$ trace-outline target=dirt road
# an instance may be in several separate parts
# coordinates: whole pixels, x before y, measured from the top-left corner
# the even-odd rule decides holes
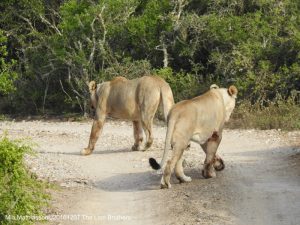
[[[222,142],[218,151],[225,161],[226,167],[224,171],[217,173],[217,177],[213,179],[202,179],[201,170],[204,159],[204,154],[198,145],[193,143],[190,150],[185,152],[186,164],[185,170],[187,175],[192,176],[193,182],[186,184],[180,184],[173,176],[172,181],[172,188],[168,190],[159,189],[160,175],[156,171],[152,171],[148,164],[148,157],[154,157],[160,160],[166,130],[164,126],[154,126],[154,145],[147,152],[132,152],[130,149],[133,142],[131,123],[110,120],[106,125],[93,154],[89,156],[80,156],[79,151],[87,145],[92,122],[57,122],[26,121],[22,122],[0,122],[1,133],[6,130],[12,138],[31,137],[34,142],[38,144],[36,150],[40,153],[35,157],[31,157],[27,159],[32,171],[36,172],[40,177],[56,182],[63,188],[53,191],[53,209],[49,214],[56,214],[48,224],[163,224],[242,224],[270,225],[279,224],[295,225],[300,223],[300,132],[292,132],[288,133],[272,130],[267,131],[245,130],[225,130]]]

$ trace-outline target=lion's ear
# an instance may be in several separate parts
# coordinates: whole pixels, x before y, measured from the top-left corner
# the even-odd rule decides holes
[[[218,85],[214,84],[213,83],[210,87],[210,89],[218,89],[220,87]]]
[[[236,98],[237,96],[238,91],[236,87],[233,85],[231,85],[228,89],[228,94],[231,96]]]
[[[97,86],[96,82],[95,81],[91,81],[88,86],[89,86],[89,89],[90,93],[94,92],[96,90]]]

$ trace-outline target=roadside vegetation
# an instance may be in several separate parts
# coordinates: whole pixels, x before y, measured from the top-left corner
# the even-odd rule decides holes
[[[43,220],[44,211],[48,205],[49,196],[46,192],[46,183],[40,180],[31,172],[29,170],[24,162],[24,156],[27,154],[34,154],[30,144],[20,140],[11,140],[5,135],[0,138],[0,224],[33,224],[34,221],[39,221]]]
[[[250,128],[255,129],[268,129],[291,130],[300,130],[300,113],[299,100],[297,103],[290,99],[286,100],[279,100],[270,102],[265,105],[261,105],[257,103],[253,105],[249,102],[245,101],[241,102],[235,110],[229,123],[227,127],[231,128],[248,129]]]
[[[299,129],[300,63],[300,2],[291,0],[253,0],[249,1],[239,0],[127,0],[95,0],[85,1],[71,0],[61,1],[23,0],[17,1],[7,0],[0,3],[0,114],[17,115],[66,115],[77,113],[86,116],[90,113],[87,84],[91,79],[100,82],[121,75],[130,79],[149,74],[157,74],[167,80],[171,85],[176,101],[196,96],[207,90],[213,82],[221,86],[236,85],[239,90],[237,109],[234,116],[236,127]]]
[[[80,121],[90,115],[88,84],[92,79],[101,82],[121,75],[131,80],[144,75],[155,74],[165,79],[171,86],[176,102],[202,94],[214,83],[224,87],[235,84],[239,91],[237,104],[228,128],[282,129],[287,130],[300,129],[300,1],[290,0],[110,0],[54,0],[50,1],[38,0],[2,0],[0,4],[0,121],[9,119],[15,116],[48,118],[52,116],[72,117],[74,121]],[[24,164],[24,155],[33,153],[32,146],[21,140],[10,140],[5,135],[0,138],[0,224],[30,224],[35,220],[33,216],[42,216],[49,197],[46,193],[46,184],[38,179]]]

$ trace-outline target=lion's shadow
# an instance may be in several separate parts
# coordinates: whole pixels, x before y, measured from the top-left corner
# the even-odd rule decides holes
[[[143,191],[156,190],[160,189],[160,185],[161,175],[156,172],[152,171],[146,171],[148,172],[130,173],[124,173],[112,176],[105,179],[100,180],[95,183],[95,187],[102,190],[110,192],[122,192]],[[187,170],[186,173],[187,175],[192,176],[193,179],[203,179],[198,169]],[[175,185],[180,182],[175,178],[173,173],[171,179],[171,183]]]
[[[89,157],[93,155],[102,155],[118,153],[126,153],[135,152],[128,148],[121,148],[123,149],[111,150],[112,149],[107,150],[103,150],[99,151],[95,150],[91,155],[87,156],[82,156],[85,157]],[[80,151],[61,152],[45,151],[36,151],[40,154],[50,154],[67,155],[74,155],[79,156],[81,155]]]
[[[105,179],[100,180],[95,183],[96,188],[110,192],[117,192],[121,191],[124,192],[141,191],[152,190],[156,190],[159,188],[159,184],[161,176],[162,175],[156,174],[157,173],[150,171],[146,171],[148,172],[132,173],[124,173],[112,176]]]

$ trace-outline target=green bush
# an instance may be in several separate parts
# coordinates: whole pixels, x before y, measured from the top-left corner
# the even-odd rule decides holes
[[[44,191],[45,187],[45,183],[37,179],[35,175],[29,171],[24,162],[24,158],[25,154],[32,154],[33,152],[31,145],[19,140],[9,140],[5,134],[0,140],[0,224],[30,224],[34,221],[33,216],[42,216],[43,212],[42,210],[47,204],[49,197]]]
[[[258,102],[252,105],[250,101],[243,100],[235,109],[228,127],[233,128],[244,128],[267,129],[280,129],[287,130],[300,129],[300,109],[299,100],[296,99],[297,96],[295,94],[291,94],[291,97],[284,99],[279,96],[277,96],[275,101],[270,101],[263,104]]]
[[[14,70],[13,72],[13,67],[16,63],[16,61],[14,60],[8,60],[7,58],[7,54],[8,54],[6,45],[7,41],[7,37],[5,35],[4,31],[0,29],[0,94],[4,94],[5,95],[14,92],[16,89],[14,85],[14,82],[17,78],[18,77],[16,72]]]
[[[146,75],[150,75],[152,72],[151,64],[146,60],[138,60],[134,61],[130,58],[125,58],[119,63],[115,63],[113,64],[109,67],[105,69],[103,73],[100,73],[99,77],[97,81],[101,82],[105,81],[110,80],[117,76],[123,76],[127,78],[128,79],[133,79]]]
[[[177,73],[173,72],[172,68],[166,67],[168,68],[164,68],[157,70],[156,69],[156,74],[166,80],[169,84],[173,92],[175,102],[176,102],[194,97],[197,93],[200,87],[199,88],[199,83],[196,78],[196,77],[188,73],[180,72]]]

